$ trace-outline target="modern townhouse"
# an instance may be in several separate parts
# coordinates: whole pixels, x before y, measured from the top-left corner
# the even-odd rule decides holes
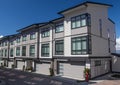
[[[11,54],[9,55],[14,57],[14,64],[17,68],[22,69],[24,65],[27,68],[33,68],[34,72],[47,75],[50,75],[50,67],[54,72],[54,76],[59,76],[76,79],[82,80],[86,79],[84,77],[84,72],[86,68],[90,70],[90,77],[93,78],[98,76],[112,71],[112,57],[111,53],[115,52],[115,44],[116,39],[115,34],[115,24],[108,16],[108,8],[113,6],[112,5],[87,1],[82,3],[78,5],[59,12],[59,14],[63,16],[57,19],[52,20],[46,23],[44,23],[34,24],[19,30],[18,31],[19,33],[13,39],[15,43],[14,45],[10,46],[10,50]],[[2,54],[6,51],[2,52],[3,47],[0,47],[1,52],[1,56],[6,56]],[[0,42],[2,46],[2,40],[4,40],[4,38],[2,38]],[[15,49],[14,53],[12,49],[13,48]]]

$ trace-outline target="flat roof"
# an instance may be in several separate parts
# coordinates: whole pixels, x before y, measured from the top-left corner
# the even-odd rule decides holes
[[[69,8],[62,11],[58,12],[58,14],[61,14],[65,12],[75,8],[89,3],[90,4],[96,4],[101,5],[110,6],[111,7],[113,5],[102,3],[89,1],[87,1],[82,3],[81,3],[75,6]]]

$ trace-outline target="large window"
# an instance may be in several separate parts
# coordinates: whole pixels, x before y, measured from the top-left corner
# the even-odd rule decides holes
[[[36,35],[34,31],[33,33],[30,34],[30,40],[32,40],[36,39]]]
[[[43,56],[48,57],[49,55],[49,44],[42,44],[41,49],[41,56]]]
[[[12,47],[10,50],[10,57],[13,57],[14,53],[14,51]]]
[[[11,40],[10,45],[14,45],[14,41],[12,41]]]
[[[87,43],[87,37],[74,37],[76,38],[72,38],[71,42],[72,46],[72,49],[71,50],[73,55],[86,54],[87,54],[88,49],[87,46],[88,48]]]
[[[30,56],[35,56],[35,45],[30,45],[30,49],[29,51],[30,55],[29,53]]]
[[[27,35],[23,35],[22,37],[22,41],[26,41],[27,37]]]
[[[5,57],[7,57],[7,49],[5,49],[4,52]]]
[[[20,37],[16,39],[16,43],[20,43]]]
[[[71,18],[71,27],[72,29],[82,27],[88,25],[90,25],[90,18],[89,14],[85,14],[77,16]]]
[[[64,41],[62,40],[57,40],[59,41],[55,41],[55,54],[58,55],[63,55],[64,53]]]
[[[5,46],[7,46],[7,42],[5,42]]]
[[[20,47],[17,47],[16,50],[16,56],[20,56]]]
[[[22,46],[22,56],[26,56],[26,46]]]
[[[43,29],[42,32],[41,36],[43,37],[41,38],[48,37],[50,36],[50,30],[48,29]]]
[[[1,55],[3,58],[3,48],[1,51]]]
[[[63,22],[59,22],[61,23],[57,23],[55,28],[55,32],[58,33],[64,31],[64,27]]]

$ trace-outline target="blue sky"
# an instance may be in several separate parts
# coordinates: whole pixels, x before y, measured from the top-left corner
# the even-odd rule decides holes
[[[62,10],[78,4],[86,0],[0,0],[0,35],[4,35],[3,36],[16,33],[16,30],[20,29],[31,24],[35,23],[44,22],[54,19],[61,16],[57,14],[57,13]],[[120,28],[119,30],[120,24],[120,4],[119,6],[120,0],[88,0],[89,1],[100,2],[109,4],[113,5],[113,7],[109,9],[109,18],[111,18],[116,24],[116,30],[117,38],[119,38],[120,36]]]

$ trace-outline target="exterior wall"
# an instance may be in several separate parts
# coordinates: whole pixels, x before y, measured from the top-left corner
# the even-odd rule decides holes
[[[90,67],[91,71],[91,78],[93,78],[100,75],[110,72],[110,59],[108,59],[102,58],[104,59],[91,59],[91,63]],[[99,66],[95,66],[95,62],[96,60],[100,60],[101,61],[101,65]]]
[[[120,57],[116,56],[113,56],[112,59],[112,71],[115,72],[120,72],[120,65],[119,67],[120,63]]]
[[[98,36],[91,35],[92,45],[92,52],[91,56],[99,56],[97,57],[101,56],[105,57],[103,56],[109,56],[110,55],[108,50],[109,50],[108,44],[108,40],[100,37]]]

